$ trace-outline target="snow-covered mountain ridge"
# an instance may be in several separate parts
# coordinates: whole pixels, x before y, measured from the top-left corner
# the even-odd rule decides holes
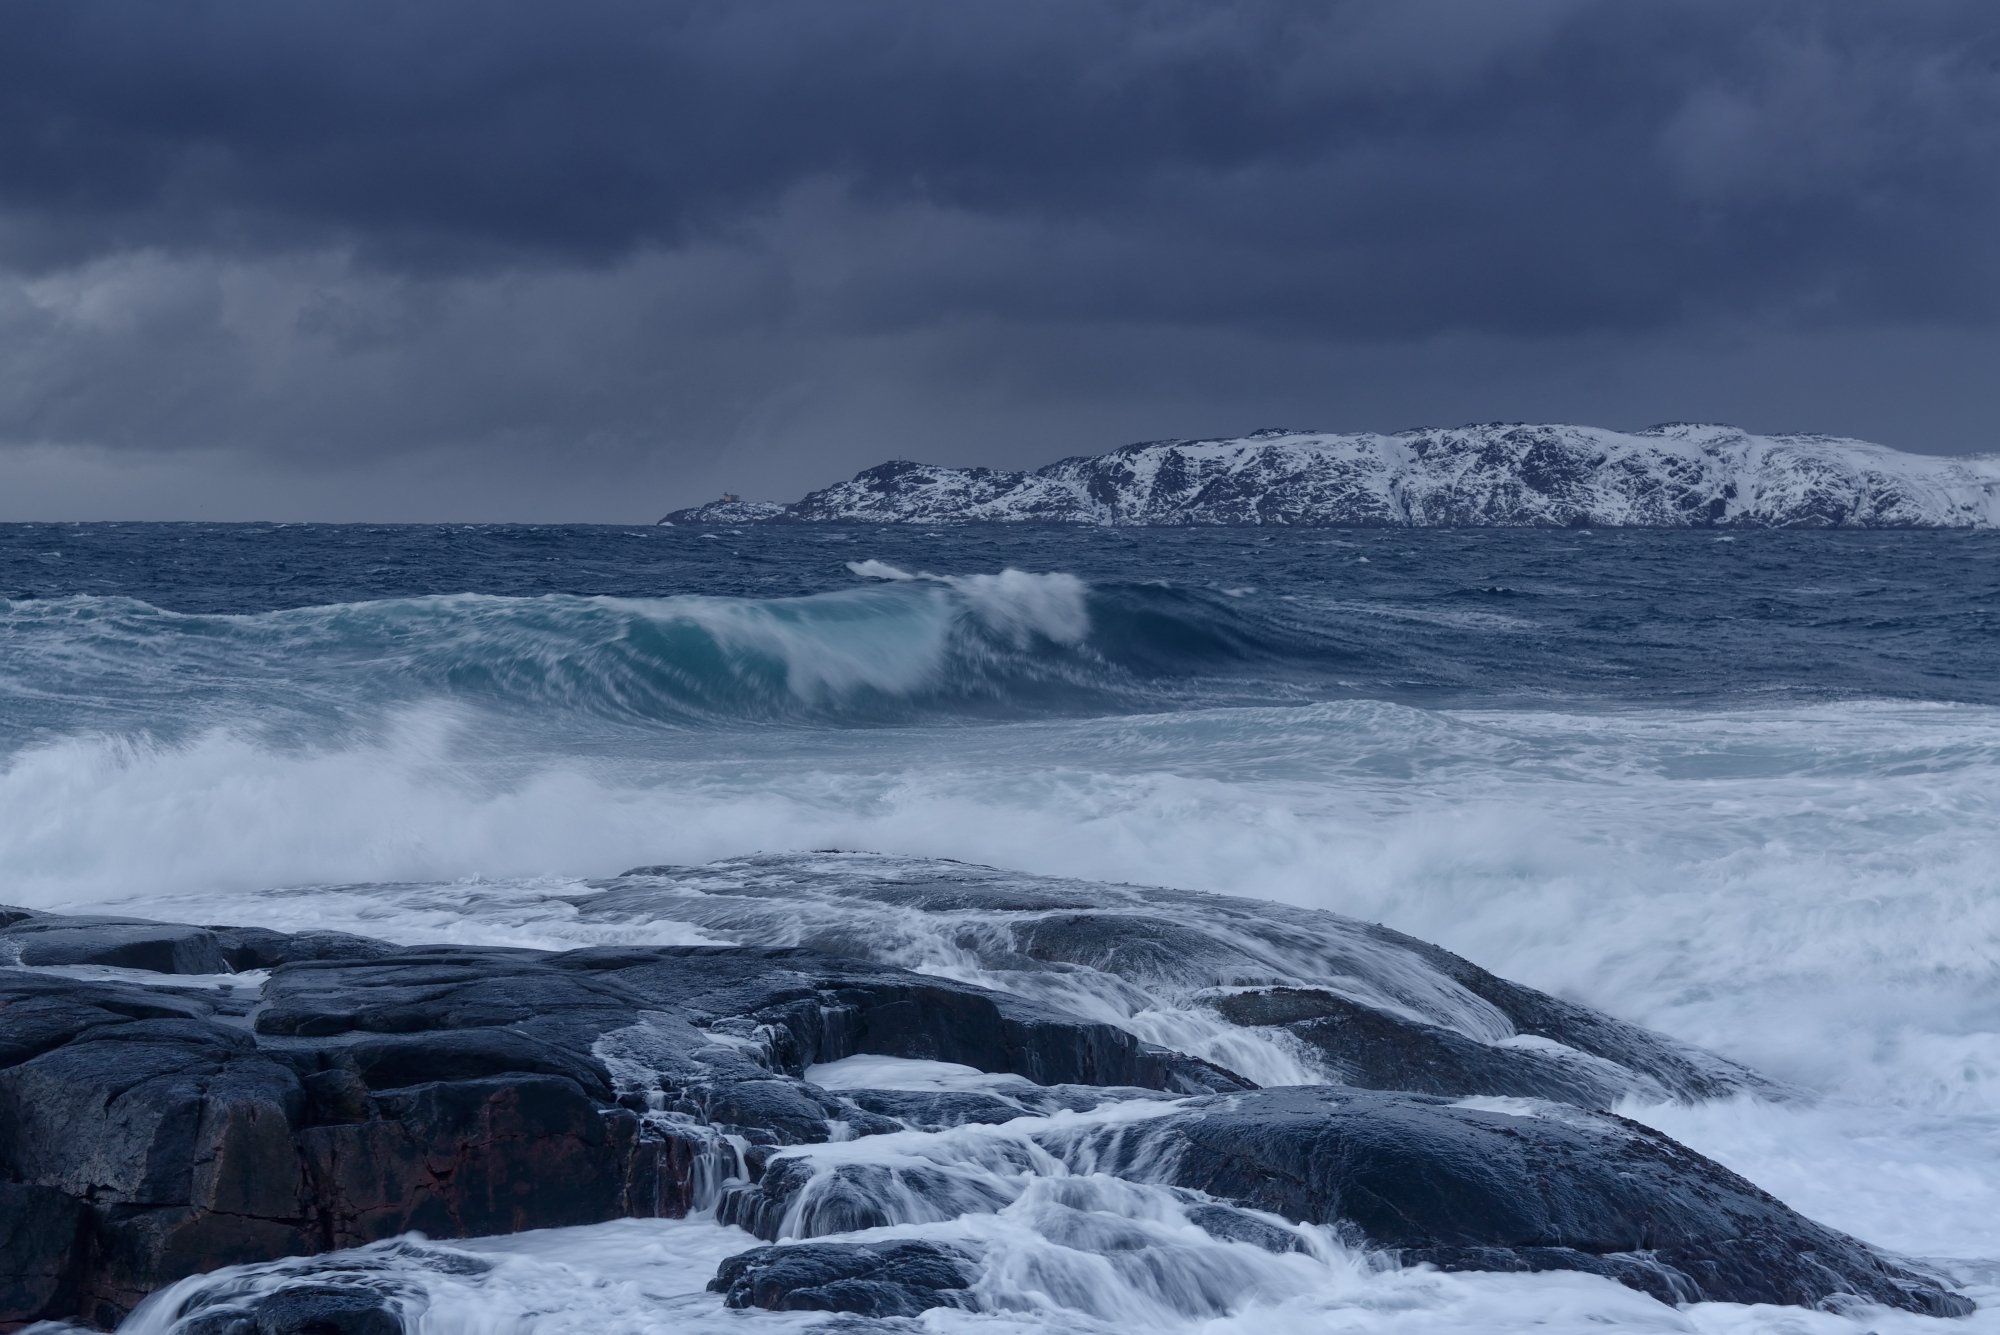
[[[1818,435],[1757,436],[1729,426],[1672,423],[1629,433],[1575,425],[1486,424],[1385,434],[1333,434],[1271,429],[1238,438],[1146,442],[1021,473],[890,461],[785,505],[730,500],[673,512],[661,522],[1049,523],[1115,525],[1834,527],[2000,527],[2000,455],[1950,458],[1909,453],[1862,441]]]

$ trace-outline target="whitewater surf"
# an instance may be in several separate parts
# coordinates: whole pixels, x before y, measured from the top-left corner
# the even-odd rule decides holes
[[[636,530],[40,526],[0,529],[0,900],[30,914],[85,914],[531,952],[800,948],[1043,1008],[1265,1088],[1379,1089],[1389,1079],[1301,1039],[1326,1020],[1270,1009],[1280,992],[1327,994],[1573,1093],[1443,1092],[1449,1115],[1602,1138],[1616,1116],[1664,1133],[1813,1221],[1979,1304],[1952,1318],[1868,1300],[1800,1304],[1667,1299],[1605,1273],[1484,1269],[1401,1258],[1350,1228],[1223,1200],[1116,1146],[1165,1145],[1179,1108],[1226,1093],[1104,1085],[1099,1095],[968,1062],[859,1052],[802,1066],[795,1077],[856,1112],[825,1141],[760,1147],[717,1129],[688,1213],[488,1236],[404,1236],[176,1279],[125,1319],[125,1329],[190,1334],[275,1292],[358,1284],[422,1332],[795,1328],[923,1329],[1933,1331],[1987,1329],[2000,1296],[2000,678],[2000,543],[1991,534],[1361,533]],[[904,1316],[761,1309],[757,1247],[831,1243],[874,1248],[955,1296]],[[1549,1037],[1386,940],[1303,916],[1321,909],[1446,948],[1494,975],[1655,1035],[1679,1057],[1604,1056]],[[1005,946],[1036,923],[1139,903],[1147,921],[1230,950]],[[288,964],[177,976],[107,965],[27,965],[12,972],[87,985],[249,996]],[[643,1116],[725,1123],[646,1103],[659,1073],[630,1023],[586,1051]],[[870,901],[867,887],[969,877],[992,902],[951,911]],[[999,1112],[949,1126],[911,1120],[942,1098]],[[812,1206],[839,1182],[849,1215]]]

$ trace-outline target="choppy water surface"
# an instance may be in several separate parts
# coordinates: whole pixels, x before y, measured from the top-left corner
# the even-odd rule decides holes
[[[187,920],[340,927],[392,938],[565,946],[596,938],[571,903],[586,881],[629,867],[828,847],[959,858],[1042,873],[1215,890],[1337,910],[1440,942],[1499,972],[1700,1043],[1802,1089],[1806,1099],[1624,1107],[1737,1169],[1805,1212],[1891,1250],[1937,1262],[2000,1303],[2000,534],[1153,532],[120,526],[0,526],[0,900],[57,909],[105,908]],[[1329,1242],[1281,1258],[1190,1235],[1140,1189],[1103,1185],[1083,1204],[1043,1183],[978,1225],[995,1260],[980,1313],[931,1313],[927,1324],[998,1330],[1943,1330],[1919,1317],[1706,1306],[1677,1310],[1590,1277],[1384,1273]],[[639,1221],[466,1245],[500,1260],[480,1283],[435,1276],[425,1330],[552,1331],[741,1326],[701,1286],[745,1236],[701,1221]],[[1123,1221],[1206,1287],[1153,1286],[1057,1241],[1082,1208]],[[715,939],[688,922],[618,926],[660,940]],[[1959,1328],[2000,1328],[1991,1306]]]

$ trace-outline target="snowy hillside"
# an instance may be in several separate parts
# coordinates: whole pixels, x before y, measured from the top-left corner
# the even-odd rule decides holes
[[[1490,424],[1379,435],[1264,430],[1242,438],[1142,443],[1025,472],[949,468],[902,461],[885,463],[782,507],[732,501],[678,511],[666,517],[674,523],[813,522],[908,523],[1006,522],[1147,525],[1982,527],[2000,526],[2000,455],[1954,458],[1912,454],[1857,440],[1811,435],[1757,436],[1726,426],[1675,423],[1629,433],[1569,425]]]

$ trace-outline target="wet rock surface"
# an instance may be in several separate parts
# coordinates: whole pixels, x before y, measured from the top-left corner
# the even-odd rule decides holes
[[[231,966],[215,933],[201,927],[115,917],[68,917],[11,910],[0,927],[0,961],[41,967],[95,965],[176,974],[214,974],[230,972]]]
[[[1543,1104],[1504,1111],[1417,1095],[1306,1087],[1191,1100],[1165,1116],[1065,1147],[1111,1172],[1159,1181],[1299,1222],[1341,1225],[1366,1243],[1445,1269],[1523,1270],[1574,1269],[1604,1274],[1667,1300],[1815,1305],[1837,1293],[1940,1317],[1968,1314],[1972,1305],[1929,1278],[1887,1262],[1853,1239],[1806,1219],[1747,1181],[1650,1128],[1626,1119]]]
[[[896,1206],[935,1218],[1000,1211],[1014,1201],[1007,1173],[1031,1171],[1042,1154],[1075,1174],[1105,1174],[1185,1192],[1186,1218],[1211,1236],[1275,1251],[1298,1250],[1301,1240],[1282,1223],[1332,1226],[1348,1242],[1447,1270],[1574,1270],[1603,1275],[1669,1302],[1718,1301],[1816,1306],[1839,1295],[1936,1316],[1965,1315],[1972,1306],[1934,1278],[1886,1260],[1852,1238],[1808,1220],[1744,1179],[1650,1128],[1622,1118],[1544,1102],[1509,1100],[1499,1107],[1413,1094],[1331,1087],[1294,1087],[1180,1100],[1149,1115],[1075,1124],[1052,1120],[982,1147],[970,1172],[920,1154],[867,1163],[799,1148],[771,1158],[758,1181],[727,1192],[718,1215],[763,1238],[827,1236],[891,1225]]]
[[[839,1312],[878,1317],[914,1316],[933,1307],[963,1305],[973,1276],[971,1258],[955,1250],[922,1240],[875,1244],[808,1243],[757,1248],[725,1260],[709,1289],[723,1294],[727,1307]]]
[[[1003,989],[1067,986],[1098,1007],[1143,1012],[1165,995],[1239,1026],[1286,1031],[1318,1060],[1313,1076],[1373,1087],[1445,1094],[1541,1097],[1601,1108],[1623,1097],[1706,1099],[1742,1092],[1779,1093],[1764,1077],[1717,1056],[1577,1004],[1507,981],[1443,949],[1390,929],[1325,912],[1219,895],[1024,875],[968,864],[827,852],[811,859],[751,856],[701,868],[638,868],[573,901],[588,921],[650,920],[665,914],[717,931],[909,965],[942,958],[980,970],[984,980]]]
[[[729,1134],[763,1147],[820,1141],[903,1125],[799,1078],[806,1066],[863,1052],[972,1064],[1050,1084],[1128,1086],[1182,1093],[1246,1087],[1222,1069],[1003,993],[804,950],[654,947],[557,953],[464,947],[355,949],[343,941],[339,957],[278,963],[252,1009],[227,991],[80,978],[29,969],[0,970],[0,1178],[13,1198],[78,1224],[74,1232],[14,1228],[0,1257],[8,1323],[73,1315],[109,1325],[160,1284],[207,1268],[361,1244],[415,1229],[442,1238],[686,1213],[700,1172]]]
[[[490,1263],[478,1257],[405,1239],[328,1257],[245,1266],[205,1283],[186,1296],[171,1290],[158,1296],[154,1316],[170,1322],[173,1335],[396,1335],[429,1305],[420,1280],[427,1274],[477,1279],[492,1270]]]
[[[259,1296],[240,1305],[202,1310],[190,1314],[179,1327],[179,1335],[399,1335],[405,1326],[393,1300],[374,1290],[355,1286],[327,1285],[299,1285]]]
[[[1448,1269],[1592,1271],[1672,1301],[1706,1298],[1813,1305],[1852,1297],[1937,1314],[1966,1310],[1945,1287],[1813,1222],[1665,1136],[1592,1109],[1635,1090],[1695,1097],[1763,1087],[1752,1073],[1668,1039],[1497,978],[1433,946],[1332,915],[1168,892],[1011,876],[984,868],[827,854],[812,862],[747,859],[706,869],[698,892],[676,868],[628,873],[577,899],[585,920],[671,917],[761,946],[601,946],[563,952],[468,946],[400,947],[359,937],[0,911],[0,942],[17,964],[0,968],[0,1330],[47,1318],[112,1325],[163,1284],[209,1269],[363,1247],[416,1229],[439,1240],[714,1209],[769,1242],[726,1263],[713,1285],[729,1305],[895,1318],[970,1301],[968,1255],[931,1242],[804,1241],[892,1224],[999,1211],[1038,1173],[1103,1173],[1168,1189],[1198,1231],[1279,1254],[1302,1247],[1295,1224],[1331,1225],[1356,1243]],[[392,1331],[401,1320],[395,1291],[335,1276],[269,1291],[221,1282],[183,1315],[182,1335]],[[845,1153],[859,1139],[906,1146],[930,1136],[978,1136],[982,1177],[920,1154],[900,1165]],[[1261,1090],[1221,1061],[1278,1061],[1319,1062],[1316,1085]],[[879,1088],[866,1057],[912,1062],[935,1083]],[[904,967],[947,960],[955,977]]]
[[[17,1321],[71,1313],[77,1309],[79,1277],[74,1259],[85,1241],[89,1212],[84,1202],[55,1188],[0,1182],[0,1314]]]
[[[1321,1056],[1343,1082],[1363,1087],[1447,1095],[1484,1095],[1555,1099],[1593,1108],[1606,1107],[1635,1090],[1631,1071],[1615,1062],[1551,1041],[1546,1048],[1481,1042],[1439,1025],[1391,1014],[1326,990],[1278,987],[1230,994],[1216,998],[1213,1009],[1233,1023],[1249,1027],[1281,1029]]]

